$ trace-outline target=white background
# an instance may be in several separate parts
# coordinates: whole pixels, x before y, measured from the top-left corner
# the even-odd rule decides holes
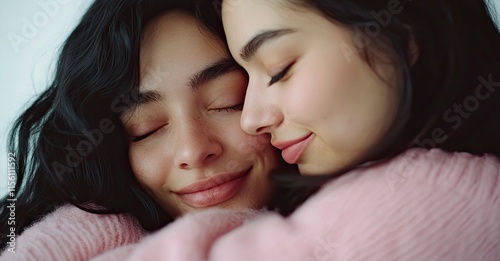
[[[13,121],[33,98],[44,90],[52,78],[51,72],[55,66],[57,54],[60,46],[76,25],[85,11],[93,0],[0,0],[0,192],[2,196],[7,190],[7,135]]]
[[[18,116],[25,106],[50,83],[59,47],[72,30],[93,0],[0,0],[0,141],[0,195],[5,194],[7,187],[7,151],[6,144],[8,131],[14,118]],[[492,0],[496,10],[500,10],[500,0]]]

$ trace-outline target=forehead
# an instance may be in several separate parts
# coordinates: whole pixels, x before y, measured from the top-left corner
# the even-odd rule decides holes
[[[256,28],[258,28],[271,25],[271,23],[280,23],[282,18],[287,19],[286,9],[283,4],[276,4],[281,1],[270,0],[268,1],[256,0],[224,0],[222,6],[222,18],[225,29],[237,29],[241,32]]]
[[[309,27],[314,25],[320,17],[314,12],[306,8],[284,0],[224,0],[222,7],[222,19],[227,38],[228,44],[234,55],[237,50],[234,48],[241,47],[258,34],[268,31],[279,30],[287,28],[292,29],[297,29],[308,30]]]
[[[147,78],[154,78],[156,79],[168,77],[169,82],[178,80],[180,81],[190,77],[194,73],[214,62],[228,56],[221,41],[208,31],[202,27],[194,17],[181,11],[171,11],[160,16],[148,24],[144,30],[141,41],[140,60],[141,82],[148,80]]]

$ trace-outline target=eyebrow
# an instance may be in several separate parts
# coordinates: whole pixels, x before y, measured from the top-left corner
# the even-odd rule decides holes
[[[191,77],[187,85],[194,91],[198,89],[201,86],[210,81],[225,75],[231,72],[235,71],[242,70],[240,66],[232,59],[224,58],[208,66]]]
[[[133,97],[126,102],[124,102],[126,105],[126,109],[120,112],[121,116],[130,114],[133,111],[139,107],[144,105],[147,104],[161,101],[164,97],[163,96],[160,92],[152,90],[148,90],[148,91],[139,92],[136,97]]]
[[[210,65],[204,69],[197,73],[189,80],[188,85],[193,91],[197,89],[204,84],[209,81],[217,78],[229,73],[233,71],[242,70],[242,68],[233,60],[224,58]],[[124,112],[126,113],[132,111],[137,108],[144,105],[151,103],[159,102],[164,99],[163,95],[159,92],[154,90],[150,90],[146,91],[142,91],[138,93],[137,97],[131,100],[129,100],[128,107]]]
[[[158,102],[162,100],[163,99],[163,95],[159,92],[158,91],[148,90],[150,91],[139,92],[137,99],[134,102],[134,103],[136,107],[139,106],[149,103]]]
[[[254,55],[263,44],[287,34],[293,33],[296,31],[292,29],[279,29],[277,30],[268,30],[261,33],[255,36],[241,49],[240,56],[243,60],[247,61],[251,60]]]

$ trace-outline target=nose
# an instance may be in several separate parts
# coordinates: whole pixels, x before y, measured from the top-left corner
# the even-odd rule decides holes
[[[214,161],[222,154],[223,148],[218,136],[212,133],[211,128],[200,122],[193,120],[182,124],[182,128],[180,128],[178,137],[176,141],[177,145],[176,147],[174,164],[180,169],[191,169],[202,168]]]
[[[271,133],[273,129],[277,127],[283,120],[283,115],[276,104],[272,102],[273,100],[273,94],[267,91],[263,88],[259,89],[254,87],[249,84],[246,95],[243,109],[240,121],[240,125],[245,132],[251,135],[258,135],[266,133]]]

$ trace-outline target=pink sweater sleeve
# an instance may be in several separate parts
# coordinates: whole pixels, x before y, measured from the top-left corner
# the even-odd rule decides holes
[[[57,209],[29,228],[24,231],[21,235],[17,237],[15,248],[10,250],[8,246],[0,257],[0,261],[23,260],[35,260],[39,261],[48,260],[87,260],[99,254],[126,244],[134,243],[144,236],[144,232],[135,219],[127,215],[101,215],[89,213],[68,204]]]
[[[170,260],[187,261],[206,260],[213,242],[227,233],[240,226],[247,221],[252,219],[258,212],[254,210],[233,210],[211,209],[200,213],[187,215],[177,220],[153,235],[147,237],[138,244],[134,245],[134,249],[127,260]],[[119,260],[114,257],[108,256],[111,258],[95,259],[95,261],[112,260]]]
[[[128,245],[105,253],[96,257],[91,261],[146,260],[170,260],[187,261],[206,260],[213,242],[220,237],[251,219],[258,213],[254,210],[235,210],[211,209],[195,214],[189,214],[177,220],[154,234],[148,236],[136,244]]]
[[[374,261],[399,260],[423,261],[436,260],[493,261],[500,260],[500,161],[492,156],[477,157],[464,153],[451,154],[436,150],[412,149],[388,162],[369,168],[355,171],[327,184],[287,219],[271,212],[261,214],[256,217],[252,213],[218,210],[210,210],[184,217],[130,248],[123,249],[117,252],[127,255],[108,255],[108,259],[98,260],[120,260],[126,256],[130,260],[158,260],[181,261],[214,260],[218,261],[251,260],[298,260],[302,261],[335,260],[345,261],[366,260]]]

